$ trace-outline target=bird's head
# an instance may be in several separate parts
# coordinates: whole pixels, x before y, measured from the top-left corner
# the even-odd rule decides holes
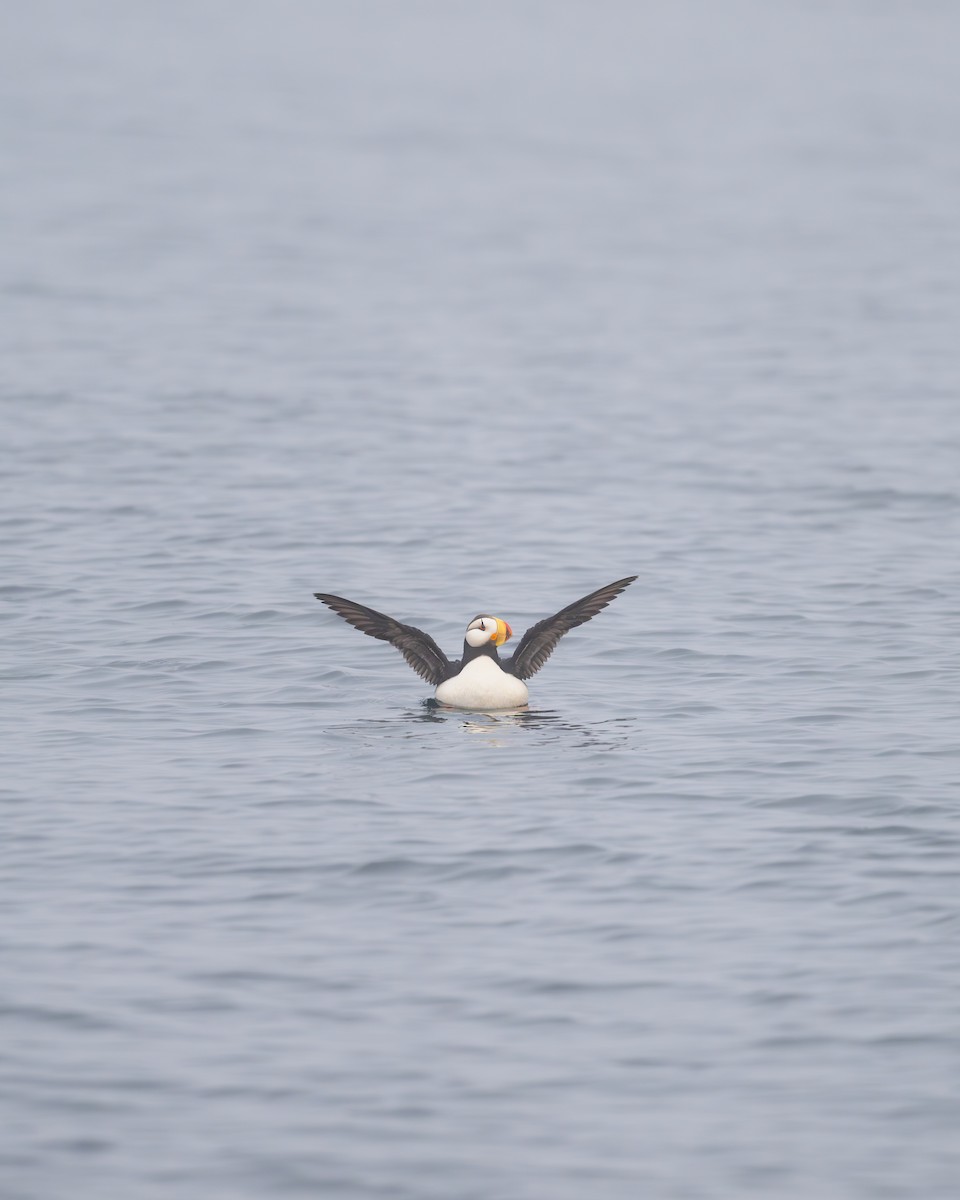
[[[498,618],[487,615],[482,615],[476,617],[467,627],[465,638],[468,645],[474,648],[478,648],[490,643],[497,647],[502,646],[512,635],[512,630],[508,623]]]

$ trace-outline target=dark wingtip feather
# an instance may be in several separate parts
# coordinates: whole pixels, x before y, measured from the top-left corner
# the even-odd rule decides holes
[[[423,678],[436,685],[446,678],[450,668],[449,661],[431,637],[416,627],[402,624],[392,617],[345,598],[325,593],[314,593],[314,596],[349,624],[365,635],[391,644],[401,652],[409,665]]]
[[[539,622],[526,631],[508,663],[508,669],[522,679],[528,678],[539,670],[551,655],[558,642],[566,633],[590,620],[606,607],[639,577],[635,574],[606,585],[566,606],[557,613]]]

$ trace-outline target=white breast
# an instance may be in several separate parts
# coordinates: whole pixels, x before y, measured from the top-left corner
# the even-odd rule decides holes
[[[507,674],[489,656],[483,655],[470,661],[457,676],[439,685],[436,690],[436,699],[443,704],[455,707],[486,710],[518,707],[527,704],[528,690],[525,684],[514,676]]]

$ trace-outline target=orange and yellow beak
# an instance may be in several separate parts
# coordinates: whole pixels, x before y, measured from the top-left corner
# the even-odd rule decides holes
[[[491,641],[498,647],[502,646],[512,635],[512,630],[508,623],[498,618],[495,618],[497,627],[496,633],[491,637]]]

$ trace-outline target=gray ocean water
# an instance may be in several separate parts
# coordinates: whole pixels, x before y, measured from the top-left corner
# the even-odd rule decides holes
[[[960,11],[950,3],[533,3],[53,2],[6,6],[0,43],[0,563],[2,819],[0,849],[0,1192],[5,1200],[310,1197],[356,1200],[504,1200],[955,1197],[960,1165]],[[494,612],[519,631],[588,591],[633,572],[639,581],[593,622],[568,636],[532,684],[528,714],[497,717],[428,709],[428,690],[391,648],[358,635],[311,598],[316,589],[343,594],[425,628],[453,655],[476,612]]]

